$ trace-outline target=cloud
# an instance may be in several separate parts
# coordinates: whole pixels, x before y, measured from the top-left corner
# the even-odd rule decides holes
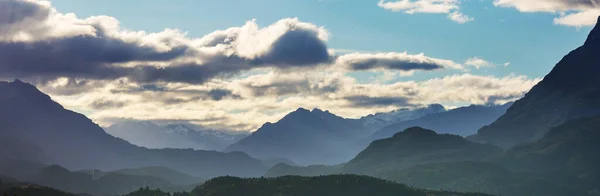
[[[494,64],[490,62],[485,60],[478,57],[472,57],[468,59],[467,59],[465,63],[463,64],[475,67],[477,69],[479,69],[483,67],[491,67],[495,66]]]
[[[282,70],[291,70],[321,66],[331,66],[338,62],[348,63],[351,69],[378,69],[387,68],[397,70],[434,70],[459,66],[451,61],[418,55],[409,55],[404,53],[356,54],[338,57],[332,54],[326,43],[330,34],[325,28],[293,18],[283,19],[265,27],[259,27],[255,20],[248,21],[244,25],[216,31],[199,38],[192,38],[177,29],[166,29],[160,32],[152,33],[122,29],[117,19],[107,16],[94,16],[82,19],[71,13],[63,14],[52,7],[49,1],[7,0],[0,2],[1,25],[0,50],[6,52],[0,53],[0,78],[14,78],[42,80],[53,80],[59,78],[67,78],[75,80],[113,80],[124,79],[129,82],[142,83],[171,82],[193,84],[202,84],[214,78],[226,78],[244,71],[260,68],[274,68]]]
[[[0,2],[1,25],[0,50],[4,51],[0,56],[0,77],[16,77],[20,78],[37,77],[52,79],[63,77],[108,80],[127,78],[135,82],[179,82],[196,84],[204,82],[208,79],[221,76],[235,74],[241,71],[262,67],[288,68],[293,67],[309,67],[328,63],[332,61],[326,45],[328,33],[324,28],[292,18],[282,20],[261,29],[253,19],[242,26],[214,32],[202,38],[189,38],[183,33],[177,30],[169,29],[156,33],[148,33],[141,31],[122,30],[117,19],[106,16],[95,16],[84,19],[77,18],[74,14],[63,14],[58,12],[46,1],[9,0]]]
[[[351,103],[349,104],[353,107],[365,107],[384,106],[407,107],[412,107],[416,105],[414,105],[409,103],[409,99],[405,97],[380,97],[360,96],[352,96],[343,98]]]
[[[125,106],[126,103],[118,101],[114,101],[102,99],[98,99],[100,100],[96,100],[90,104],[90,107],[93,109],[100,110],[110,108],[114,108],[121,107]]]
[[[378,6],[387,10],[398,12],[402,11],[408,14],[422,13],[439,14],[448,14],[448,18],[458,23],[463,24],[475,19],[464,14],[459,12],[460,8],[459,3],[460,5],[460,0],[397,0],[393,1],[381,0],[378,2]]]
[[[463,66],[450,60],[438,59],[426,56],[423,53],[414,55],[406,53],[378,53],[374,54],[362,53],[355,53],[343,55],[337,58],[337,64],[352,70],[388,69],[404,71],[425,70],[434,70],[447,68],[458,69],[463,69]]]
[[[561,14],[553,20],[555,24],[580,27],[581,26],[590,26],[595,24],[600,13],[600,1],[596,0],[494,0],[494,5],[498,7],[509,7],[514,8],[521,12],[536,12],[559,13]]]
[[[459,12],[453,12],[448,15],[448,18],[458,23],[463,24],[474,20],[475,19]]]

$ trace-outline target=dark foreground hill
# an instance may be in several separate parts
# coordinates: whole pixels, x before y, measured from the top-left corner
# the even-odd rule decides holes
[[[398,184],[388,181],[366,176],[346,175],[333,175],[331,176],[310,177],[288,176],[273,178],[259,178],[247,179],[232,177],[222,177],[213,179],[198,187],[192,191],[192,196],[232,196],[236,195],[253,196],[363,196],[367,195],[388,196],[485,196],[485,194],[471,193],[461,193],[438,191],[429,191],[420,189],[416,189],[402,184]]]

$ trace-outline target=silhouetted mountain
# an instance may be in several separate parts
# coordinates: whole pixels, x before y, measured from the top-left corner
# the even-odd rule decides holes
[[[472,106],[458,108],[444,112],[427,115],[417,119],[400,122],[385,127],[373,134],[371,141],[391,137],[396,133],[405,129],[416,126],[434,130],[439,133],[445,133],[463,136],[468,136],[476,133],[478,129],[493,122],[503,115],[512,104],[511,102],[503,105],[486,106],[470,105]]]
[[[48,163],[61,165],[71,169],[77,169],[95,168],[105,170],[111,170],[149,166],[162,166],[171,168],[194,175],[204,177],[211,177],[223,175],[252,176],[262,175],[266,169],[259,160],[254,159],[243,153],[223,153],[211,151],[202,151],[171,149],[151,150],[135,146],[123,140],[109,135],[97,125],[83,115],[67,110],[31,85],[18,81],[12,82],[0,82],[0,124],[0,135],[18,138],[31,143],[44,150]]]
[[[246,179],[231,177],[221,177],[210,180],[193,190],[191,195],[196,196],[231,196],[235,195],[254,196],[278,196],[283,195],[290,196],[294,195],[303,196],[330,196],[334,195],[353,196],[375,195],[380,196],[466,196],[485,196],[485,194],[473,193],[459,193],[440,191],[430,191],[412,188],[405,185],[399,184],[384,180],[365,176],[347,175],[334,175],[330,176],[310,177],[289,176],[274,178],[268,178]]]
[[[562,59],[545,78],[520,100],[508,109],[507,113],[490,125],[479,130],[478,134],[470,139],[482,142],[490,143],[508,148],[521,143],[541,138],[550,128],[572,119],[594,116],[600,114],[600,60],[598,53],[600,49],[600,26],[596,25],[589,35],[584,45],[571,52]]]
[[[501,153],[503,149],[490,145],[480,144],[471,142],[457,135],[441,134],[437,134],[436,132],[418,127],[411,127],[402,132],[396,134],[391,138],[374,141],[364,150],[344,166],[344,171],[348,172],[370,174],[377,173],[388,170],[396,170],[419,164],[437,162],[476,160],[481,160],[492,155]]]
[[[533,172],[539,175],[562,175],[562,177],[552,179],[562,184],[579,185],[584,187],[589,191],[600,191],[600,153],[598,153],[600,146],[600,117],[573,120],[551,129],[544,137],[537,141],[517,146],[509,150],[500,158],[499,162],[514,170],[529,172]]]
[[[162,126],[156,124],[149,121],[124,121],[110,126],[104,130],[114,136],[125,140],[133,144],[143,147],[154,149],[171,148],[186,149],[191,148],[197,150],[221,150],[247,136],[244,134],[240,134],[234,135],[223,132],[206,129],[197,129],[197,126],[184,124],[173,124]]]
[[[377,131],[382,128],[396,123],[411,120],[416,119],[432,114],[441,113],[447,111],[445,107],[439,104],[433,104],[426,107],[413,109],[409,109],[407,108],[395,110],[390,112],[373,114],[360,118],[364,121],[364,125],[367,130],[373,131]]]
[[[310,111],[301,108],[284,117],[276,123],[267,123],[249,136],[232,145],[225,150],[230,151],[240,151],[245,152],[254,157],[263,159],[278,158],[284,157],[300,165],[319,164],[337,164],[342,163],[350,159],[362,150],[362,146],[356,145],[359,140],[369,135],[362,125],[362,121],[355,119],[346,119],[335,115],[328,112],[317,109]]]

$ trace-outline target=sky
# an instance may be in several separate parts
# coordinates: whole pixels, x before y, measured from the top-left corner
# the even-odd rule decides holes
[[[414,108],[436,103],[452,108],[473,104],[500,104],[516,100],[543,78],[562,57],[583,43],[600,14],[596,0],[254,0],[181,0],[175,1],[153,0],[55,0],[49,1],[27,0],[0,0],[0,50],[7,51],[0,55],[0,78],[5,80],[20,79],[32,83],[67,108],[84,114],[103,126],[125,120],[151,120],[157,122],[187,122],[214,128],[252,132],[266,122],[273,122],[299,107],[324,109],[348,118],[358,118],[369,114],[403,108]]]

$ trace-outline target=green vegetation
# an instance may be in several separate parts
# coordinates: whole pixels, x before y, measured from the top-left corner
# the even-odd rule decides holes
[[[182,185],[194,185],[199,184],[204,181],[203,179],[186,174],[169,168],[163,167],[141,167],[143,168],[125,169],[114,171],[116,173],[127,175],[143,176],[161,178],[167,180],[173,184]]]
[[[192,191],[192,196],[231,196],[235,195],[254,196],[347,196],[363,196],[367,195],[388,196],[485,196],[485,194],[473,193],[461,193],[438,191],[428,191],[409,187],[405,185],[395,183],[371,177],[354,175],[329,175],[331,176],[308,177],[288,176],[273,178],[256,178],[246,179],[234,177],[221,177],[210,180]]]

